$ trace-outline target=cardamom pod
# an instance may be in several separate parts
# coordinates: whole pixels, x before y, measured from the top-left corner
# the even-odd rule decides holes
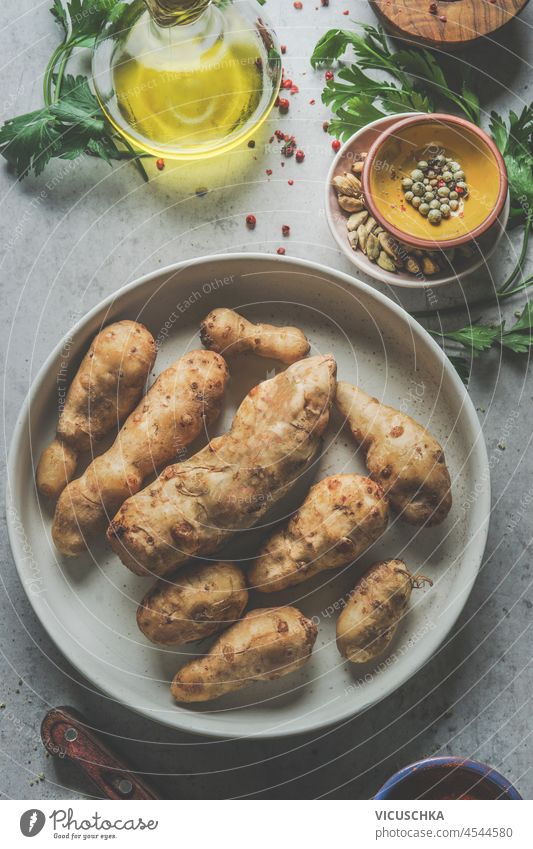
[[[405,266],[407,272],[414,275],[419,274],[421,270],[420,266],[414,256],[408,256]]]
[[[367,219],[369,214],[367,210],[363,210],[350,216],[347,220],[346,225],[349,232],[357,230],[360,225],[365,223]]]
[[[335,176],[332,181],[333,186],[340,195],[346,195],[352,197],[360,197],[362,189],[360,181],[352,174],[346,172],[341,176]]]
[[[366,254],[369,259],[374,262],[378,259],[380,252],[380,244],[378,239],[373,233],[369,233],[367,237],[366,246]]]
[[[385,251],[381,250],[377,260],[377,264],[383,269],[388,271],[395,272],[396,270],[395,264]]]
[[[392,259],[396,261],[400,258],[400,252],[398,244],[389,234],[384,231],[379,234],[379,242],[382,248]]]
[[[439,265],[429,256],[427,255],[422,258],[422,269],[425,275],[433,275],[439,271]]]
[[[366,252],[366,243],[368,234],[366,228],[364,224],[363,224],[358,227],[357,233],[358,235],[359,246],[363,252]]]
[[[377,222],[375,218],[371,216],[370,215],[366,222],[365,226],[367,231],[367,233],[371,233],[376,226]]]
[[[344,211],[352,213],[361,211],[364,207],[362,199],[354,197],[340,194],[337,198],[339,205]]]
[[[351,231],[349,232],[348,233],[348,240],[353,250],[357,249],[359,239],[357,231]]]

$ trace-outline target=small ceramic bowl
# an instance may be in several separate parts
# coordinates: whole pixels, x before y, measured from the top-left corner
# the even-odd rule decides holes
[[[498,772],[489,766],[472,760],[455,757],[436,757],[422,760],[409,765],[393,775],[381,788],[374,799],[403,800],[423,799],[428,800],[466,799],[483,800],[520,800],[522,797],[510,782]]]
[[[392,286],[412,290],[436,289],[445,286],[461,283],[475,273],[487,268],[487,261],[493,253],[505,231],[509,213],[509,201],[508,197],[499,217],[487,233],[478,240],[470,256],[464,256],[456,252],[453,259],[449,250],[440,271],[424,279],[403,270],[393,272],[385,270],[372,261],[359,249],[353,250],[348,240],[346,225],[349,215],[340,208],[337,199],[337,194],[332,184],[333,178],[351,170],[353,164],[363,153],[367,153],[383,132],[392,128],[407,117],[413,117],[413,113],[403,113],[378,119],[358,131],[344,143],[332,162],[326,181],[325,190],[325,207],[327,221],[331,232],[339,248],[350,262],[361,272],[381,283]]]
[[[369,150],[362,176],[363,191],[368,209],[378,223],[398,240],[419,249],[444,251],[478,241],[496,222],[504,207],[508,191],[508,180],[504,160],[495,143],[483,130],[465,119],[443,113],[411,115],[385,129],[374,142]],[[439,154],[450,156],[462,165],[469,191],[460,211],[434,225],[405,200],[401,180],[409,175],[420,159],[428,159]]]

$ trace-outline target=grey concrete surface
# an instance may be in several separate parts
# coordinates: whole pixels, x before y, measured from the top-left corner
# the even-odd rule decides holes
[[[209,741],[167,731],[104,699],[67,664],[34,617],[16,573],[2,517],[0,653],[0,794],[5,798],[84,798],[94,789],[67,763],[46,758],[39,739],[39,725],[50,705],[71,704],[84,712],[118,750],[149,775],[162,794],[168,798],[258,797],[305,798],[309,797],[368,798],[396,768],[425,755],[455,753],[489,762],[512,778],[526,798],[533,798],[533,743],[531,735],[531,607],[532,455],[531,446],[532,384],[527,359],[495,352],[475,363],[470,389],[483,426],[492,467],[493,513],[484,565],[452,641],[413,680],[367,714],[317,736],[265,743]],[[321,130],[329,111],[320,102],[323,73],[311,71],[308,59],[315,41],[329,26],[348,27],[350,19],[371,21],[373,16],[367,2],[332,0],[328,9],[315,0],[304,0],[304,10],[296,11],[289,0],[269,0],[266,9],[287,48],[286,73],[301,87],[284,119],[275,114],[256,140],[255,150],[245,148],[204,164],[168,165],[163,175],[150,166],[151,183],[144,185],[130,165],[110,169],[104,163],[85,160],[54,164],[39,178],[17,182],[0,163],[1,264],[2,276],[1,342],[4,358],[3,438],[8,445],[14,422],[30,383],[47,354],[72,323],[72,318],[142,273],[177,260],[217,252],[259,250],[273,253],[281,243],[280,224],[289,222],[293,233],[282,243],[288,254],[310,258],[348,272],[352,269],[336,248],[323,215],[323,182],[332,157],[329,138]],[[3,0],[0,38],[1,76],[0,119],[39,106],[43,69],[58,35],[45,1]],[[531,77],[533,6],[493,42],[470,50],[464,60],[479,67],[484,110],[504,110],[532,100]],[[307,156],[303,165],[290,160],[281,169],[279,152],[268,150],[268,137],[278,125],[296,135]],[[503,241],[490,269],[497,281],[516,254],[516,235]],[[495,308],[472,307],[472,317],[499,318]],[[252,211],[259,222],[253,234],[246,229],[243,218]],[[520,298],[504,307],[508,318],[524,301]],[[445,313],[443,320],[455,325],[463,316]],[[196,197],[198,187],[208,187],[207,197]],[[462,58],[455,58],[457,74],[464,67]],[[415,298],[407,306],[423,307]]]

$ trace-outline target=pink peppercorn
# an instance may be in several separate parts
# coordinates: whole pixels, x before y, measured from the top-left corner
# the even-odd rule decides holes
[[[337,139],[334,139],[331,144],[332,148],[335,152],[338,152],[341,146],[341,142]]]
[[[285,248],[281,247],[280,246],[277,250],[277,254],[280,255],[284,255],[285,253]]]

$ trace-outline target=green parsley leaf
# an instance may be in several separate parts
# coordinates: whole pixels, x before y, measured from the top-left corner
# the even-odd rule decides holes
[[[493,327],[482,325],[469,325],[456,331],[445,332],[437,334],[451,341],[457,342],[467,348],[473,357],[477,357],[481,353],[491,348],[495,340],[501,336],[501,326]]]
[[[68,20],[66,11],[64,6],[61,0],[54,0],[53,6],[51,7],[50,11],[53,16],[58,24],[63,27],[65,34],[67,34],[68,28]]]
[[[32,170],[37,175],[41,173],[46,165],[53,156],[57,155],[61,134],[60,128],[48,109],[44,108],[6,121],[0,131],[0,152],[13,167],[18,175],[24,177]]]
[[[491,113],[490,129],[493,137],[504,159],[508,173],[511,201],[511,222],[516,223],[525,219],[531,219],[533,215],[533,104],[523,109],[520,115],[516,115],[512,110],[509,114],[509,125],[495,112]]]
[[[98,136],[106,131],[106,124],[103,118],[100,106],[98,101],[91,91],[86,77],[82,76],[73,77],[72,75],[66,75],[63,82],[60,100],[50,107],[50,113],[63,123],[75,125],[78,129],[82,129]]]
[[[311,58],[311,64],[315,67],[321,64],[331,64],[352,49],[356,62],[338,71],[337,77],[346,82],[340,86],[336,80],[329,81],[323,93],[322,101],[331,106],[339,121],[344,120],[338,110],[347,109],[351,117],[350,127],[363,125],[362,117],[357,116],[361,107],[368,115],[368,104],[378,100],[385,114],[407,111],[431,112],[435,110],[434,98],[441,103],[459,108],[469,119],[478,123],[480,119],[480,104],[468,75],[463,75],[462,87],[460,92],[453,89],[442,68],[432,53],[424,49],[406,49],[392,50],[385,34],[381,28],[359,24],[362,33],[336,29],[326,32],[316,45]],[[365,74],[366,70],[377,71],[390,76],[393,80],[376,80]]]
[[[533,327],[533,301],[529,300],[526,304],[523,310],[521,315],[513,326],[512,331],[523,330],[531,331]]]
[[[118,0],[69,0],[63,3],[59,0],[55,0],[54,4],[50,10],[55,19],[62,25],[68,35],[68,41],[74,41],[81,46],[92,46],[95,38],[99,35],[105,25],[109,22],[116,22],[128,5]]]

